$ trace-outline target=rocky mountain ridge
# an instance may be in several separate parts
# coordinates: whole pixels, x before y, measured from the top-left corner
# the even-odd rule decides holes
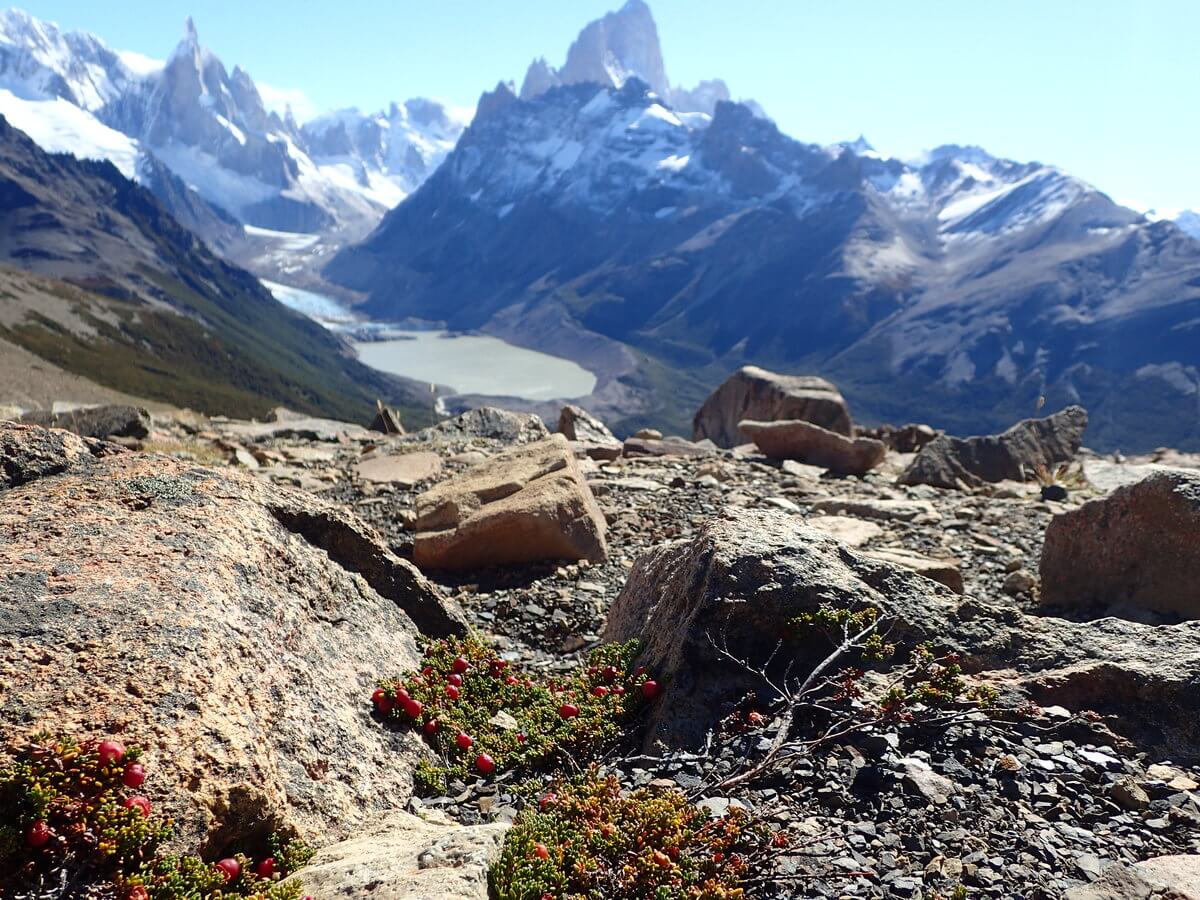
[[[251,228],[359,237],[440,163],[465,124],[459,116],[432,100],[411,100],[375,117],[351,109],[302,129],[290,115],[267,110],[251,75],[237,65],[230,72],[213,52],[201,44],[194,22],[188,18],[182,40],[164,64],[113,51],[95,36],[62,31],[55,25],[13,8],[0,16],[0,112],[54,121],[55,127],[37,135],[50,149],[92,158],[114,158],[128,177],[142,178],[147,166],[165,166],[205,201]],[[326,134],[337,127],[348,129],[345,140]],[[159,197],[170,204],[173,196],[163,192]]]
[[[946,146],[913,163],[881,156],[867,145],[818,146],[793,140],[743,106],[720,102],[713,115],[677,113],[640,79],[631,78],[619,89],[576,83],[523,100],[502,84],[481,100],[478,115],[444,165],[364,242],[341,253],[325,270],[330,279],[369,296],[364,309],[377,318],[419,317],[457,328],[483,328],[545,350],[580,346],[581,335],[626,349],[625,362],[602,372],[593,404],[605,408],[605,389],[622,393],[612,411],[631,415],[630,393],[656,421],[680,431],[683,423],[663,408],[664,394],[683,389],[694,400],[729,368],[748,362],[782,369],[821,372],[839,383],[868,418],[929,420],[961,432],[985,432],[1031,408],[1041,395],[1056,406],[1082,399],[1095,413],[1097,446],[1144,449],[1161,444],[1192,446],[1200,437],[1200,421],[1170,411],[1195,406],[1195,311],[1200,301],[1200,244],[1168,222],[1152,222],[1053,166],[996,159],[979,148]],[[657,362],[675,375],[649,374]]]

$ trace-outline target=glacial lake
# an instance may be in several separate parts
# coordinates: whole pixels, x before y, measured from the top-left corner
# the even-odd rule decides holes
[[[457,393],[517,397],[533,401],[578,398],[589,394],[595,389],[596,377],[573,361],[512,345],[492,336],[451,334],[443,331],[404,331],[381,325],[390,339],[354,342],[362,363],[382,371],[450,387]],[[334,330],[369,327],[335,298],[265,280],[264,284],[280,302]]]
[[[495,337],[483,335],[453,335],[438,331],[399,332],[388,331],[402,339],[355,343],[361,362],[382,371],[452,387],[457,393],[518,397],[530,400],[570,399],[589,395],[597,383],[594,375],[573,361],[511,345]]]

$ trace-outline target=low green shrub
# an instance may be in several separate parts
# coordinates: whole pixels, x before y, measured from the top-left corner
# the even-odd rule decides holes
[[[646,788],[624,792],[616,778],[592,771],[578,780],[554,783],[537,804],[531,804],[517,818],[507,837],[500,857],[489,871],[490,888],[497,900],[676,900],[730,900],[744,896],[744,880],[759,868],[772,849],[787,845],[786,833],[774,833],[736,807],[723,817],[713,818],[689,802],[680,791]]]
[[[256,862],[241,855],[210,864],[194,856],[165,855],[160,848],[172,836],[172,822],[154,811],[151,802],[140,790],[147,776],[137,747],[126,748],[116,740],[76,742],[70,738],[39,738],[14,750],[12,764],[0,769],[0,899],[53,884],[58,897],[109,897],[127,900],[219,900],[236,897],[257,900],[298,900],[302,889],[297,884],[282,885],[278,881],[305,863],[311,854],[301,843],[273,840],[273,855]]]
[[[585,759],[619,737],[639,710],[662,689],[643,669],[632,667],[639,648],[635,642],[607,645],[592,652],[588,665],[564,680],[538,680],[515,670],[477,637],[432,641],[425,646],[422,668],[394,679],[383,679],[371,699],[376,713],[388,722],[419,731],[440,755],[441,763],[423,762],[417,769],[418,789],[432,795],[445,789],[446,780],[547,765],[562,753]]]

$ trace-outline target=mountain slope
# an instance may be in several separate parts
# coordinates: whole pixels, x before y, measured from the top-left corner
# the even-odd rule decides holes
[[[201,43],[193,21],[187,20],[184,36],[167,62],[161,64],[111,50],[95,36],[67,32],[18,10],[0,11],[0,111],[51,152],[70,152],[82,158],[111,160],[125,175],[148,184],[173,213],[220,249],[242,259],[252,259],[243,237],[235,247],[221,226],[210,232],[204,227],[231,217],[239,224],[276,231],[319,232],[336,242],[360,238],[438,165],[465,126],[464,116],[430,100],[414,100],[372,117],[349,111],[302,128],[289,116],[268,110],[251,76],[239,66],[228,71],[220,59]],[[165,170],[180,180],[176,185],[161,178]],[[338,141],[337,128],[345,129],[346,139]]]
[[[965,432],[993,431],[1032,409],[1041,394],[1053,405],[1079,399],[1096,412],[1088,439],[1096,446],[1200,445],[1197,390],[1200,349],[1200,246],[1169,223],[1153,223],[1053,167],[995,159],[977,148],[945,147],[912,164],[883,157],[863,146],[818,147],[791,140],[743,106],[719,103],[713,116],[675,113],[641,82],[630,78],[620,90],[585,85],[558,87],[524,102],[503,87],[481,100],[477,117],[439,172],[389,215],[366,242],[339,255],[325,272],[333,279],[370,295],[366,308],[377,317],[415,316],[519,337],[535,321],[537,347],[572,356],[581,334],[599,336],[644,354],[637,373],[613,374],[651,409],[665,409],[677,375],[710,384],[746,361],[791,371],[817,371],[837,379],[863,418],[924,419]],[[680,431],[688,410],[676,410],[664,423]]]
[[[123,177],[112,165],[48,154],[0,117],[0,264],[7,266],[0,295],[0,336],[71,372],[117,390],[214,413],[260,415],[279,404],[314,413],[360,420],[369,414],[376,395],[404,401],[405,384],[360,365],[336,336],[277,302],[251,275],[216,258],[204,244],[176,223],[149,192]]]

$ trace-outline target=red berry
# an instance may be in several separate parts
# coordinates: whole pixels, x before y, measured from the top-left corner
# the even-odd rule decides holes
[[[140,885],[136,885],[130,888],[126,896],[126,900],[149,900],[149,893],[145,886]]]
[[[556,794],[552,792],[549,792],[542,796],[539,801],[539,809],[543,810],[548,806],[554,805],[558,799]]]
[[[724,861],[725,855],[722,851],[717,851],[713,853],[712,859],[716,863],[720,863]]]
[[[518,684],[518,680],[516,676],[509,674],[505,679],[505,683],[508,685],[514,685]]]
[[[144,796],[138,795],[129,798],[125,800],[123,806],[127,809],[135,809],[139,810],[144,818],[150,817],[152,807],[150,801]]]
[[[269,857],[259,862],[255,868],[255,872],[259,877],[266,878],[271,878],[275,872],[276,868],[276,863],[273,857]]]
[[[548,849],[543,843],[536,843],[534,849],[536,856],[543,860],[548,859],[550,854]]]
[[[393,710],[394,702],[381,687],[379,688],[372,695],[372,702],[378,712],[382,715],[387,715]]]
[[[527,739],[525,733],[518,733],[516,736],[516,740],[520,743],[524,743]]]
[[[666,867],[671,865],[671,860],[669,856],[661,851],[655,850],[653,854],[653,862],[661,867]]]
[[[615,666],[610,665],[604,667],[601,674],[605,681],[610,682],[610,683],[616,679],[619,673]]]
[[[435,718],[424,722],[423,729],[424,733],[431,736],[437,732],[439,725],[438,721]]]
[[[410,698],[409,692],[405,687],[396,688],[395,695],[397,701],[402,701]]]
[[[452,662],[452,672],[460,674],[466,672],[470,665],[468,660],[465,657],[459,656]]]
[[[564,703],[559,708],[559,713],[562,718],[567,719],[578,716],[579,712],[579,707],[569,703]]]
[[[489,754],[482,753],[477,756],[475,763],[478,770],[484,774],[491,774],[495,769],[495,763],[493,759]]]
[[[419,719],[423,710],[423,704],[419,701],[410,698],[403,702],[404,713],[414,719]]]
[[[641,684],[642,695],[648,700],[654,700],[661,692],[661,687],[657,681],[649,680]]]
[[[421,670],[422,674],[426,677],[432,676],[434,673],[433,667],[427,666]]]
[[[215,864],[215,868],[219,870],[227,883],[237,878],[241,870],[240,863],[235,859],[231,858],[227,858],[221,860]]]
[[[612,688],[612,693],[618,696],[622,696],[626,694],[626,688],[621,685],[617,685]]]
[[[455,739],[456,746],[462,750],[466,750],[470,748],[474,742],[472,737],[463,732],[459,732]]]
[[[762,725],[765,719],[761,712],[756,711],[752,711],[747,714],[747,722],[752,726],[756,727]]]
[[[639,677],[645,674],[647,670],[645,666],[638,666],[634,671],[634,676]]]
[[[39,848],[45,845],[50,839],[52,835],[52,831],[48,825],[44,820],[38,820],[31,825],[27,833],[27,841],[28,845],[35,848]]]
[[[463,682],[462,676],[458,674],[453,674],[453,673],[447,676],[447,682],[452,685],[461,686]]]
[[[118,762],[122,759],[125,753],[125,748],[123,744],[118,741],[109,739],[102,742],[98,745],[98,751],[100,762],[105,765]]]
[[[592,695],[598,697],[603,697],[609,694],[609,689],[603,686],[596,686],[591,691]]]
[[[446,687],[446,693],[449,698],[456,701],[460,695],[460,688],[452,684]]]
[[[123,784],[130,788],[137,788],[141,786],[144,781],[146,776],[144,767],[138,763],[130,763],[125,766],[123,777]]]

